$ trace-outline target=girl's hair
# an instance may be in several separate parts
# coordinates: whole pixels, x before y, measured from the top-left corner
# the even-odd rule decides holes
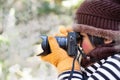
[[[100,45],[104,44],[104,38],[99,37],[95,36],[90,36],[92,35],[87,34],[91,43],[92,43],[92,45],[96,47]]]
[[[106,44],[104,42],[104,38],[94,36],[88,35],[89,39],[93,46],[95,46],[95,50],[94,48],[90,53],[89,52],[87,56],[90,58],[86,58],[88,57],[82,59],[81,65],[84,67],[88,66],[89,64],[102,60],[100,59],[105,59],[109,56],[114,55],[116,53],[117,53],[115,48],[114,47],[115,41],[111,42],[112,43]]]

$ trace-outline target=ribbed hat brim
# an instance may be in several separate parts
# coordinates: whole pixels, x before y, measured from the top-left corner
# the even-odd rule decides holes
[[[86,33],[94,36],[102,37],[108,39],[116,40],[120,40],[120,30],[117,30],[117,31],[105,29],[97,28],[93,26],[86,25],[82,24],[73,24],[73,30],[76,32]]]

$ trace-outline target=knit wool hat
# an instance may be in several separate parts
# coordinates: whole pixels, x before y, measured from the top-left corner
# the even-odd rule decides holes
[[[78,9],[76,13],[76,18],[75,16],[76,24],[73,25],[73,30],[77,32],[80,32],[87,33],[94,36],[102,37],[107,39],[111,39],[115,40],[119,38],[120,40],[120,0],[88,0],[84,1]]]

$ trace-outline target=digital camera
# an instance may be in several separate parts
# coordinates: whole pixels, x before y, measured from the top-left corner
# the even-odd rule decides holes
[[[64,37],[55,36],[57,37],[55,37],[60,47],[67,51],[68,55],[71,56],[75,56],[78,50],[77,42],[78,44],[78,42],[81,38],[80,34],[77,32],[70,32],[69,31],[68,36]],[[48,36],[42,36],[44,35],[41,36],[42,40],[41,47],[42,45],[43,52],[40,54],[38,54],[43,56],[48,54],[51,53],[51,52],[48,40]]]

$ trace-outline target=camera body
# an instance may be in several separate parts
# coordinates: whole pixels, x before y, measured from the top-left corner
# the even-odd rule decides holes
[[[67,43],[68,47],[67,45],[67,51],[69,56],[75,56],[77,54],[78,48],[77,44],[77,40],[79,36],[79,33],[75,32],[69,32],[67,38]]]
[[[69,32],[67,37],[61,37],[57,36],[55,37],[60,47],[67,51],[68,55],[71,56],[75,56],[76,55],[78,50],[77,41],[79,37],[79,33],[75,32]],[[43,56],[48,54],[51,53],[50,46],[49,47],[48,37],[46,36],[41,36],[42,40],[41,47],[42,45],[43,52],[40,54],[39,55]]]

